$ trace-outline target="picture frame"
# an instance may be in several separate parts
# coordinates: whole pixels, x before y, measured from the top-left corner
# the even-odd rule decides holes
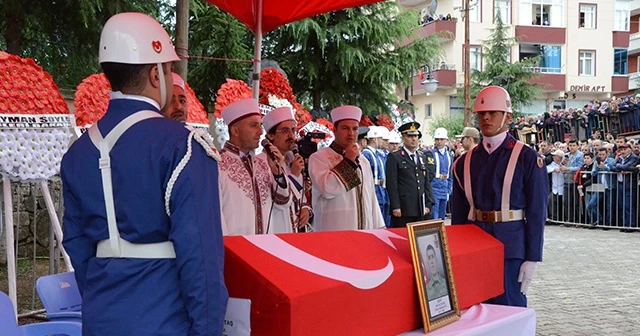
[[[411,223],[407,226],[416,281],[424,326],[425,333],[439,328],[454,322],[460,319],[460,311],[458,302],[445,227],[443,220],[431,220]]]

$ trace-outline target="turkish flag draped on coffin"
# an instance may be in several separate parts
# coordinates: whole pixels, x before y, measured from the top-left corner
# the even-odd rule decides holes
[[[230,297],[251,299],[251,335],[393,335],[419,328],[422,323],[409,242],[406,229],[321,232],[302,234],[239,236],[225,237],[225,278]],[[503,244],[473,225],[446,226],[460,309],[464,309],[503,293]]]

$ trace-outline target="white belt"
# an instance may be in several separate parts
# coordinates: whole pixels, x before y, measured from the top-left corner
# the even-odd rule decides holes
[[[174,247],[172,242],[168,241],[158,243],[142,244],[137,244],[131,243],[119,237],[119,255],[115,255],[110,245],[109,239],[98,241],[96,257],[99,258],[132,258],[155,259],[175,259],[176,257]]]
[[[519,221],[524,219],[524,212],[521,208],[520,210],[509,210],[507,213],[508,217],[503,218],[503,211],[487,211],[475,210],[476,220],[479,221],[489,223],[495,223],[504,222]]]

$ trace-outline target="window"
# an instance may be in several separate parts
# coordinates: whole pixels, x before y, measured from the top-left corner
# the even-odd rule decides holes
[[[628,54],[627,49],[614,49],[614,74],[617,75],[623,75],[628,74],[628,57],[627,59]]]
[[[553,26],[554,27],[564,27],[563,22],[564,0],[520,0],[519,15],[519,20],[521,25]]]
[[[580,4],[579,25],[580,28],[585,28],[596,29],[596,8],[597,8],[595,4]]]
[[[538,67],[533,70],[543,73],[562,73],[562,47],[557,45],[533,44],[527,44],[521,43],[519,47],[520,61],[536,57],[539,57]]]
[[[579,75],[584,76],[595,76],[595,51],[579,51]]]
[[[469,52],[470,58],[470,69],[473,70],[481,71],[482,55],[482,48],[479,46],[470,46]]]
[[[510,24],[511,18],[510,4],[510,0],[495,0],[494,3],[494,23],[497,16],[500,15],[501,18],[504,24]]]
[[[614,26],[613,31],[629,31],[630,11],[630,5],[629,0],[616,0],[615,3],[614,22]]]
[[[481,17],[481,5],[482,1],[480,0],[470,0],[469,7],[469,14],[470,22],[482,22]]]
[[[425,115],[425,119],[430,118],[431,118],[432,114],[432,105],[430,104],[425,104],[425,109],[424,107]]]
[[[636,61],[637,67],[636,71],[639,72],[640,72],[640,55],[637,59],[637,63]]]

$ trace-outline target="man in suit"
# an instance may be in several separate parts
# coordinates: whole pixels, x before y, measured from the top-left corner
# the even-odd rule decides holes
[[[631,147],[628,143],[624,143],[618,146],[619,156],[610,170],[613,172],[618,172],[617,176],[618,192],[618,210],[619,216],[622,216],[622,221],[624,228],[619,231],[623,232],[634,232],[629,227],[636,227],[636,220],[632,213],[632,208],[636,207],[638,176],[636,172],[639,158],[632,151]]]
[[[429,219],[433,202],[433,192],[430,181],[430,176],[424,154],[418,148],[419,139],[423,136],[419,130],[420,124],[416,122],[410,122],[402,125],[399,129],[402,135],[403,145],[399,150],[389,154],[386,165],[386,185],[392,212],[391,227],[404,227],[407,223]]]

